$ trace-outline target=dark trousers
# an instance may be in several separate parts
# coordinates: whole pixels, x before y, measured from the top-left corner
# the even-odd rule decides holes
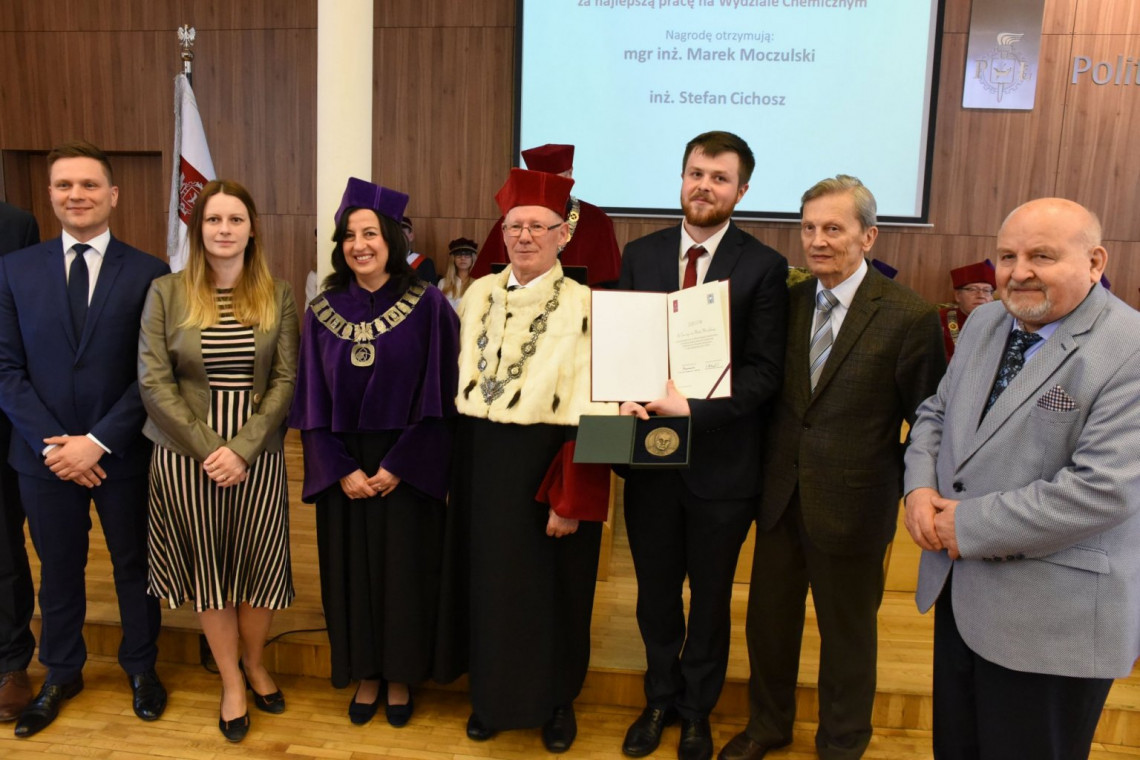
[[[138,674],[155,665],[161,611],[157,598],[147,596],[147,476],[110,480],[91,490],[70,482],[41,479],[20,474],[19,482],[31,536],[42,563],[39,596],[42,619],[39,659],[48,669],[47,683],[67,683],[79,676],[87,656],[82,631],[86,611],[85,574],[91,525],[90,504],[94,499],[112,562],[123,636],[117,659],[128,674]]]
[[[0,672],[27,669],[35,647],[35,640],[29,627],[34,608],[34,590],[25,542],[24,527],[25,517],[19,495],[18,476],[7,463],[11,426],[6,416],[0,414],[0,503]]]
[[[936,760],[1002,760],[1018,757],[1040,760],[1071,760],[1088,757],[1094,733],[1113,679],[1080,678],[1015,671],[987,661],[972,651],[961,637],[956,624],[951,599],[952,573],[935,606],[933,746]]]
[[[818,688],[819,698],[819,724],[816,736],[817,751],[824,760],[861,758],[872,736],[871,717],[875,693],[877,650],[877,612],[881,602],[884,584],[883,563],[885,546],[857,555],[829,555],[813,545],[804,528],[797,494],[772,530],[757,532],[746,625],[750,664],[750,720],[746,733],[758,742],[777,746],[791,741],[795,714],[798,670],[805,617],[806,595],[810,585],[821,641]]]
[[[662,708],[675,705],[682,716],[691,719],[708,715],[719,698],[727,667],[730,639],[730,612],[733,578],[740,549],[754,516],[754,503],[748,500],[705,500],[691,494],[677,471],[633,471],[625,482],[625,520],[638,586],[636,616],[646,650],[647,665],[644,686],[648,706]],[[689,576],[690,600],[687,627],[682,596],[685,577]]]

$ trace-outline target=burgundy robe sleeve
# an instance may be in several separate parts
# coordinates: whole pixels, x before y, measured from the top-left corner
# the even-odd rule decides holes
[[[562,518],[602,522],[608,518],[610,483],[610,466],[603,464],[581,464],[573,462],[575,443],[569,440],[561,448],[551,464],[535,498],[539,502],[548,503],[556,514]]]

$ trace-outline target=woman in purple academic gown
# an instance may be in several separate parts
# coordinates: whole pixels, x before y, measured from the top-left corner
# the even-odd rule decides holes
[[[458,320],[451,306],[436,288],[421,281],[406,262],[407,244],[399,226],[407,195],[350,177],[336,220],[331,274],[305,314],[296,393],[288,424],[301,430],[305,469],[302,500],[315,503],[322,597],[330,642],[332,683],[338,688],[359,681],[347,713],[354,724],[367,723],[384,701],[389,724],[403,726],[413,710],[411,686],[430,677],[443,682],[456,678],[465,667],[466,641],[449,633],[463,628],[451,617],[446,580],[459,555],[444,548],[448,519],[445,505],[457,378]]]

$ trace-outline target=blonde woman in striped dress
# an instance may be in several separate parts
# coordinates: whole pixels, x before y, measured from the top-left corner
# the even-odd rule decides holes
[[[283,451],[284,423],[294,392],[298,335],[296,306],[289,285],[271,277],[259,243],[256,208],[246,189],[232,181],[212,181],[205,186],[190,217],[187,268],[154,281],[143,313],[139,356],[140,392],[149,417],[143,432],[155,443],[150,475],[149,591],[174,608],[192,599],[223,681],[219,728],[228,740],[240,742],[248,730],[247,685],[259,710],[277,714],[285,709],[285,699],[262,663],[262,654],[274,611],[288,606],[293,599],[288,530],[288,502]]]

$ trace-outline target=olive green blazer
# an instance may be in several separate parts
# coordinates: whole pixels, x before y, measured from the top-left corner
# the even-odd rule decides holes
[[[175,273],[153,280],[142,315],[138,358],[139,390],[148,416],[143,432],[151,440],[179,454],[202,461],[224,444],[250,464],[263,451],[282,452],[286,419],[294,392],[299,336],[297,310],[290,286],[281,280],[274,280],[279,318],[270,331],[255,329],[255,362],[251,417],[231,440],[225,441],[207,424],[211,395],[202,355],[200,329],[179,327],[187,311],[182,273]]]

